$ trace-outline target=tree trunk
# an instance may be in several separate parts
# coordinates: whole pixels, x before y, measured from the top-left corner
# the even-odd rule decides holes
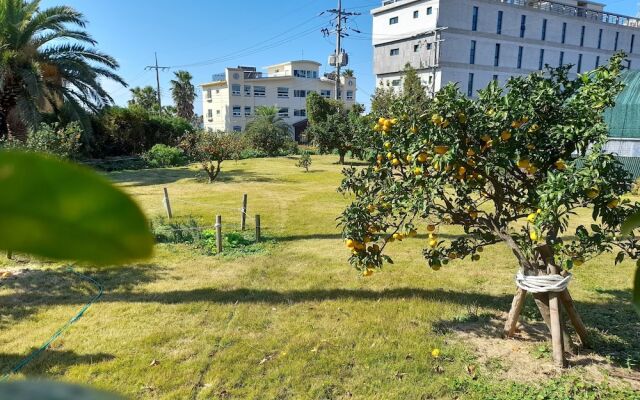
[[[345,158],[346,152],[340,151],[339,154],[339,164],[344,165],[345,163]]]

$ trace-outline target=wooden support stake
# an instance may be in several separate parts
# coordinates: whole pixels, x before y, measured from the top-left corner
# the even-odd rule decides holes
[[[580,342],[583,347],[589,347],[590,344],[587,330],[581,318],[576,309],[571,296],[568,289],[560,293],[560,299],[568,315],[570,320],[576,331],[580,339]]]
[[[255,234],[256,242],[259,242],[261,238],[261,230],[260,215],[255,215]]]
[[[172,212],[169,197],[167,187],[163,188],[164,194],[164,202],[168,218],[171,219],[172,219]]]
[[[516,330],[519,317],[525,302],[527,291],[520,288],[518,288],[513,300],[505,325],[504,332],[505,337],[512,337]]]
[[[560,317],[560,306],[558,293],[554,292],[548,292],[549,300],[550,321],[551,329],[552,347],[554,363],[559,367],[565,367],[565,362],[563,344],[562,331]]]
[[[222,253],[223,249],[222,240],[222,219],[221,215],[217,215],[216,218],[216,222],[215,226],[216,232],[216,242],[217,252],[218,254]]]
[[[243,194],[242,206],[241,211],[241,230],[244,231],[246,227],[246,217],[248,194]]]

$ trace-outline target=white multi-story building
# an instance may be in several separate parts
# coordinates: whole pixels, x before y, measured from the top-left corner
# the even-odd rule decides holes
[[[373,22],[374,71],[378,84],[400,87],[404,68],[407,63],[414,67],[429,90],[435,92],[450,82],[457,82],[462,91],[471,97],[493,79],[503,83],[511,76],[524,74],[543,69],[545,65],[554,66],[572,63],[571,73],[588,71],[606,62],[615,51],[624,51],[628,55],[630,69],[640,69],[640,21],[636,18],[604,12],[604,4],[580,0],[537,1],[527,0],[385,0],[381,6],[372,10]]]
[[[313,91],[326,98],[335,98],[335,81],[329,77],[321,76],[319,72],[320,63],[307,60],[299,60],[286,62],[266,67],[266,73],[258,72],[255,67],[226,68],[226,72],[212,76],[212,82],[201,84],[202,92],[204,128],[223,131],[243,131],[254,114],[256,107],[263,106],[275,106],[279,108],[279,114],[290,125],[297,141],[306,126],[306,96]],[[349,107],[355,103],[356,95],[356,78],[341,76],[340,81],[340,88],[339,98]]]

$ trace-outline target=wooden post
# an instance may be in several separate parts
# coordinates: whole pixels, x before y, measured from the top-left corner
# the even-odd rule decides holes
[[[164,202],[168,218],[171,219],[172,219],[172,212],[169,198],[168,191],[166,187],[163,188],[164,196]]]
[[[216,240],[217,254],[222,253],[223,249],[222,240],[222,219],[221,215],[217,215],[216,218],[216,222],[215,226],[216,232]]]
[[[582,320],[576,309],[568,289],[567,289],[560,293],[560,299],[568,315],[570,320],[576,331],[580,339],[581,345],[584,347],[589,347],[589,341],[587,329]]]
[[[261,230],[260,215],[255,215],[255,232],[256,242],[259,242],[261,238]]]
[[[512,337],[516,330],[519,317],[525,302],[527,291],[520,288],[518,288],[517,292],[513,299],[511,308],[507,317],[505,325],[504,332],[505,337]]]
[[[244,231],[246,227],[246,217],[248,194],[243,194],[242,206],[241,211],[241,230]]]
[[[565,368],[566,364],[564,353],[563,332],[561,318],[561,314],[559,294],[558,292],[548,292],[549,316],[550,321],[549,322],[551,332],[553,358],[556,366]],[[543,245],[536,248],[547,267],[547,273],[552,274],[559,274],[559,269],[555,264],[552,251],[548,245]]]

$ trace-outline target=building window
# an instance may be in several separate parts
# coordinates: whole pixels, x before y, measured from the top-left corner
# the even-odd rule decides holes
[[[354,92],[352,91],[347,91],[346,94],[346,100],[353,100],[354,98]]]
[[[395,56],[399,55],[399,48],[394,48],[396,49],[390,49],[390,56]]]
[[[598,68],[599,66],[600,60],[600,56],[596,56],[595,64],[595,68]]]
[[[235,117],[240,117],[241,115],[241,106],[233,106],[232,109],[232,115]]]
[[[209,100],[209,103],[212,99],[212,93],[211,89],[207,89],[206,92],[206,98],[208,102]]]
[[[209,121],[213,120],[213,111],[212,109],[208,109],[207,112],[207,118]]]
[[[427,43],[427,50],[431,50],[432,48],[432,43]]]
[[[473,85],[474,75],[473,73],[469,73],[468,78],[468,84],[467,91],[468,97],[472,97],[473,95]]]
[[[478,17],[478,7],[476,6],[473,7],[472,22],[472,31],[477,31]]]
[[[560,42],[564,44],[566,41],[566,36],[567,24],[565,21],[562,26],[561,40],[562,41]]]
[[[236,132],[241,132],[242,129],[241,126],[235,125],[237,126],[233,126],[233,131]]]
[[[426,11],[427,16],[428,15],[432,15],[432,7],[428,7]]]
[[[577,73],[581,73],[582,65],[582,59],[583,55],[581,54],[579,54],[578,58],[577,69]]]
[[[216,115],[220,115],[220,109],[217,109],[216,111]]]
[[[428,84],[432,84],[433,82],[433,76],[431,75],[429,75],[428,80]]]
[[[520,34],[520,38],[524,38],[525,34],[526,24],[526,15],[521,15]]]
[[[251,86],[249,85],[244,85],[244,95],[247,96],[251,96]]]
[[[582,47],[584,46],[584,42],[585,32],[586,27],[583,25],[581,28],[580,46]]]
[[[501,34],[502,28],[503,11],[498,11],[497,23],[496,32],[497,34]]]
[[[500,52],[500,44],[498,43],[497,42],[495,46],[494,59],[494,65],[495,67],[499,66]]]
[[[492,76],[492,80],[496,82],[498,81],[498,76],[499,75],[495,74]]]
[[[307,93],[305,90],[294,90],[294,97],[303,98],[305,98]]]
[[[476,42],[477,41],[473,40],[471,42],[470,52],[470,56],[469,63],[471,64],[475,64],[475,58],[476,46]]]
[[[517,68],[520,69],[522,68],[523,47],[524,46],[519,46],[518,53],[517,64]]]
[[[597,48],[600,49],[601,49],[602,42],[603,30],[604,29],[599,29],[598,42]]]
[[[313,79],[317,79],[318,77],[318,71],[304,70],[293,70],[293,75],[296,77],[306,78]]]
[[[627,68],[630,69],[631,67],[631,60],[627,60]]]
[[[321,97],[326,98],[331,98],[331,91],[329,90],[321,90],[320,93]]]
[[[289,96],[289,89],[284,87],[278,87],[277,90],[277,97],[280,98],[288,98]]]
[[[564,51],[560,51],[559,60],[559,67],[561,67],[564,63]]]
[[[633,53],[634,47],[635,34],[632,34],[631,37],[630,44],[630,48],[629,53]]]
[[[266,88],[263,86],[254,86],[254,97],[265,97],[266,95]]]
[[[282,107],[284,108],[280,108],[278,112],[278,116],[283,117],[289,117],[289,108],[287,107]]]
[[[389,24],[391,25],[396,24],[400,21],[399,20],[397,16],[395,17],[393,17],[389,19]]]
[[[419,50],[419,45],[417,44],[413,46],[413,48],[414,52],[418,52]]]
[[[547,19],[543,19],[542,25],[541,40],[546,40],[547,21]]]
[[[617,51],[618,49],[619,32],[617,32],[615,33],[614,46],[614,51]]]
[[[244,109],[244,116],[247,117],[251,116],[251,107],[249,106],[245,106]]]
[[[401,81],[399,80],[401,79],[395,79],[397,80],[392,80],[391,85],[392,83],[392,86],[396,87],[400,86]]]
[[[414,19],[419,17],[419,11],[417,10],[416,9],[413,13],[413,17]]]
[[[539,58],[539,70],[542,70],[544,65],[544,49],[540,49]]]
[[[239,84],[232,84],[232,95],[235,96],[240,96],[241,92],[241,85]]]
[[[299,117],[306,117],[306,110],[304,109],[294,109],[294,116]]]

